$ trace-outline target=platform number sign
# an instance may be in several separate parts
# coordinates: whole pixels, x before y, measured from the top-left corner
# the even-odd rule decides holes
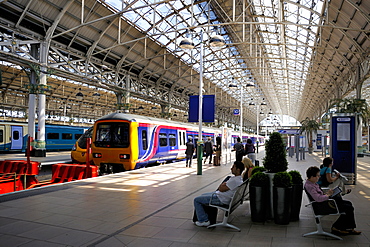
[[[233,112],[234,115],[240,115],[240,113],[239,109],[234,109]]]

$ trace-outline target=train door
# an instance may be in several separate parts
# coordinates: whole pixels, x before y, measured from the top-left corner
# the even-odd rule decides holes
[[[6,150],[5,149],[5,127],[4,125],[0,125],[0,151]]]
[[[172,129],[162,129],[159,133],[159,142],[158,153],[160,160],[174,159],[176,157],[177,153],[176,148],[177,150],[176,139],[176,130]]]
[[[22,149],[23,145],[23,127],[21,126],[11,126],[11,150],[15,150]]]
[[[186,135],[186,131],[184,130],[178,130],[178,136],[177,140],[178,150],[177,159],[181,159],[185,158],[185,154],[184,150],[186,150],[186,144],[187,140]]]
[[[180,150],[182,149],[186,149],[186,141],[187,143],[186,135],[186,131],[184,130],[179,130],[178,133],[178,145]]]

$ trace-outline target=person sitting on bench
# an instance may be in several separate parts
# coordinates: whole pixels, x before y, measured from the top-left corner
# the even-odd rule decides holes
[[[218,189],[212,198],[213,204],[226,205],[230,203],[231,198],[232,198],[234,193],[238,186],[240,186],[243,182],[241,175],[244,169],[244,164],[239,161],[235,161],[232,167],[231,166],[231,171],[234,176],[232,176],[226,181],[224,181],[219,185]],[[209,226],[210,224],[207,213],[205,211],[203,206],[209,205],[211,197],[214,192],[208,192],[210,193],[205,193],[199,196],[194,199],[194,206],[198,220],[195,223],[195,225],[200,226]]]
[[[323,159],[323,163],[320,167],[320,178],[317,184],[321,187],[328,187],[332,189],[336,187],[340,187],[342,191],[342,195],[349,194],[351,191],[351,189],[346,189],[345,186],[344,180],[344,176],[339,173],[340,172],[335,172],[337,170],[333,169],[333,165],[334,161],[332,157],[327,157]],[[334,171],[335,175],[333,178],[332,174]]]
[[[330,199],[334,199],[338,207],[339,211],[345,213],[340,215],[336,222],[333,224],[331,229],[333,234],[340,235],[349,235],[347,234],[358,235],[362,233],[355,230],[356,226],[354,214],[354,208],[351,202],[346,200],[343,200],[340,194],[336,195],[337,196],[331,197],[335,191],[331,189],[324,194],[317,183],[320,177],[320,170],[317,166],[313,166],[308,168],[306,172],[307,178],[304,187],[306,191],[311,197],[314,201],[318,202],[322,202],[327,201],[330,197]]]

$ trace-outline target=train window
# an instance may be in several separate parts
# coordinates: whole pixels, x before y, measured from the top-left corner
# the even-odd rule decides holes
[[[185,132],[181,133],[183,134],[183,138],[181,139],[183,139],[182,144],[185,145],[186,143],[186,133]]]
[[[0,131],[0,142],[4,142],[4,141],[3,134],[4,136],[3,132],[5,131],[1,130]]]
[[[170,146],[176,146],[176,135],[174,134],[169,134],[169,142]]]
[[[73,136],[72,135],[71,133],[62,133],[62,139],[66,139],[71,140]]]
[[[90,128],[83,134],[81,136],[78,140],[78,146],[82,149],[86,149],[87,147],[87,138],[91,138],[92,137],[92,133],[93,129],[92,127]]]
[[[59,139],[59,133],[47,133],[47,139]]]
[[[19,131],[13,131],[13,135],[12,139],[15,140],[19,140],[20,136]]]
[[[144,130],[142,132],[142,144],[143,150],[147,150],[148,148],[147,132],[148,131]]]
[[[125,148],[129,147],[130,142],[129,141],[129,123],[123,122],[115,122],[113,123],[104,123],[98,124],[96,132],[96,138],[95,145],[98,147],[104,147],[121,148]]]
[[[84,134],[75,134],[75,139],[77,140]]]
[[[165,146],[169,145],[167,143],[167,134],[163,133],[159,133],[159,142],[160,146]]]

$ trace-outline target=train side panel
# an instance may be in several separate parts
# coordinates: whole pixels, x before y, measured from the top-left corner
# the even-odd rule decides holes
[[[124,162],[124,166],[125,170],[131,170],[136,168],[136,163],[139,157],[139,140],[138,135],[139,123],[137,122],[132,122],[131,121],[129,131],[130,129],[130,146],[129,151],[130,151],[129,155],[132,156],[128,159],[122,160]]]
[[[25,151],[27,143],[27,133],[28,131],[27,124],[19,123],[0,122],[0,151],[2,152],[13,151]]]

